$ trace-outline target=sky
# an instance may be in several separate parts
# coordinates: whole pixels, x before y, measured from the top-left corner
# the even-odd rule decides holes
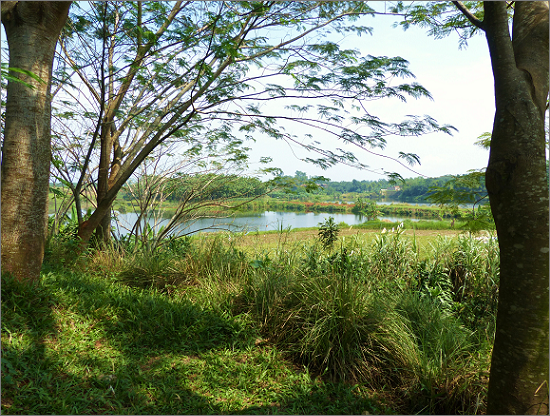
[[[493,81],[487,44],[484,36],[476,36],[469,40],[467,48],[459,49],[457,34],[437,40],[428,35],[426,29],[411,27],[406,31],[391,26],[399,17],[378,15],[364,17],[355,24],[373,27],[372,35],[364,34],[360,37],[339,35],[331,40],[339,42],[342,47],[359,50],[363,56],[399,56],[409,61],[409,68],[417,79],[396,80],[396,83],[417,81],[432,94],[433,101],[426,98],[417,100],[410,98],[405,104],[395,99],[386,99],[371,102],[368,111],[383,121],[400,122],[406,114],[429,115],[442,124],[449,124],[459,129],[453,136],[437,133],[416,137],[389,137],[387,147],[382,153],[396,158],[398,151],[416,153],[420,158],[421,165],[413,167],[415,171],[428,177],[434,177],[450,174],[463,174],[472,169],[484,169],[488,160],[488,151],[474,145],[478,135],[491,131],[495,108],[494,101]],[[263,166],[256,162],[267,155],[273,159],[271,166],[279,167],[287,175],[293,175],[297,171],[304,171],[310,176],[324,176],[334,181],[369,180],[383,179],[384,175],[340,165],[324,170],[300,160],[306,157],[315,157],[297,146],[291,149],[283,142],[256,135],[256,143],[246,143],[252,149],[250,153],[250,172]],[[408,170],[391,160],[374,156],[359,149],[344,146],[332,138],[293,124],[294,134],[314,133],[315,139],[328,147],[339,146],[346,150],[353,150],[360,162],[368,165],[371,170],[397,172],[405,178],[416,177],[417,173]],[[384,2],[376,2],[374,8],[381,8]],[[2,26],[2,42],[4,47],[5,37]]]
[[[386,121],[400,121],[406,114],[429,115],[442,124],[450,124],[459,130],[452,136],[438,133],[417,137],[390,137],[384,154],[395,157],[399,151],[416,153],[420,158],[421,165],[413,167],[415,171],[428,177],[434,177],[450,174],[463,174],[472,169],[481,169],[487,165],[489,152],[473,144],[480,134],[491,131],[495,109],[493,80],[488,49],[485,37],[478,35],[469,40],[467,48],[459,49],[457,35],[436,40],[428,35],[426,29],[412,27],[405,31],[400,27],[391,27],[398,17],[377,15],[364,17],[362,23],[373,28],[373,35],[351,36],[345,39],[338,39],[345,47],[359,49],[363,55],[384,56],[399,56],[409,61],[409,68],[416,77],[415,81],[425,87],[432,94],[433,100],[425,99],[408,99],[405,105],[396,99],[373,101],[368,111]],[[293,175],[298,170],[313,176],[322,175],[334,181],[369,180],[383,179],[383,175],[341,165],[324,170],[300,160],[310,154],[296,147],[290,153],[287,145],[268,138],[257,137],[257,142],[251,145],[251,160],[258,160],[262,156],[273,157],[273,165],[281,168],[286,175]],[[360,160],[374,170],[398,172],[405,178],[419,176],[390,160],[370,155],[358,149],[355,153]],[[328,137],[315,137],[324,144],[332,144],[336,142]],[[306,131],[294,131],[295,135]],[[406,79],[400,82],[412,82]]]

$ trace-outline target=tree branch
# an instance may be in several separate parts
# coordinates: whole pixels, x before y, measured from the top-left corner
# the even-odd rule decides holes
[[[495,93],[497,102],[507,89],[499,87],[504,84],[511,85],[515,85],[515,79],[518,75],[518,70],[515,59],[513,45],[510,37],[509,26],[509,21],[506,7],[506,3],[495,1],[484,1],[485,14],[484,23],[486,27],[486,35],[489,48],[493,73],[495,81]]]
[[[480,21],[461,1],[452,1],[452,2],[461,12],[473,25],[485,31],[486,30],[484,22]]]

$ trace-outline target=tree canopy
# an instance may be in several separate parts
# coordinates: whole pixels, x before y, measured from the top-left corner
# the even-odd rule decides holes
[[[175,2],[146,2],[142,3],[93,2],[74,7],[60,41],[61,51],[57,69],[58,126],[54,130],[62,160],[71,148],[72,164],[80,178],[74,192],[78,194],[85,181],[97,166],[97,209],[79,235],[85,240],[108,213],[110,205],[121,187],[156,147],[178,141],[184,151],[216,153],[222,145],[231,146],[235,158],[247,162],[245,140],[253,140],[260,134],[308,149],[312,154],[306,160],[325,168],[340,162],[368,169],[357,155],[343,147],[330,150],[315,138],[314,129],[332,134],[343,143],[351,144],[364,151],[379,154],[390,135],[414,136],[437,131],[452,133],[452,126],[440,125],[429,116],[410,116],[398,123],[381,121],[373,112],[370,101],[392,97],[400,99],[430,97],[429,92],[416,82],[396,84],[390,80],[413,77],[406,60],[400,57],[360,56],[356,50],[344,49],[327,38],[329,32],[361,36],[371,29],[354,23],[358,17],[376,13],[366,2]],[[419,162],[415,154],[401,152],[398,156],[404,166]],[[307,127],[307,133],[300,135],[288,128],[288,122]],[[284,110],[269,109],[262,104],[278,101]]]

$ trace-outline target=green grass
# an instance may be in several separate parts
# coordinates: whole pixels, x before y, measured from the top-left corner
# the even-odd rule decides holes
[[[450,220],[428,220],[412,221],[408,220],[402,221],[392,222],[377,220],[370,221],[367,221],[361,224],[353,226],[354,228],[379,230],[396,228],[402,223],[404,229],[421,230],[459,230],[463,228],[466,223],[465,222],[457,221],[453,225]]]
[[[332,250],[314,241],[286,243],[283,230],[276,248],[244,252],[222,235],[189,239],[182,244],[164,244],[156,253],[127,252],[123,246],[89,253],[75,260],[65,241],[52,241],[40,284],[30,287],[2,275],[2,412],[8,414],[244,414],[479,413],[484,411],[487,373],[494,329],[495,288],[498,283],[498,246],[492,241],[485,243],[466,236],[434,239],[429,249],[420,250],[416,240],[398,232],[385,232],[368,241],[358,236],[340,238]]]
[[[2,284],[2,364],[3,368],[2,411],[6,414],[210,414],[234,413],[245,414],[282,413],[288,414],[357,413],[377,410],[366,393],[341,384],[334,384],[313,380],[307,371],[287,361],[275,347],[263,343],[245,315],[231,317],[210,311],[184,298],[168,298],[158,292],[134,289],[100,277],[78,273],[52,273],[45,274],[39,287],[26,287],[4,276]]]

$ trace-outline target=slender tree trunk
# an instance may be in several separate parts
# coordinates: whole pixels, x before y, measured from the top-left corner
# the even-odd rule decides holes
[[[101,127],[101,139],[100,160],[98,170],[98,181],[97,204],[98,206],[102,204],[108,191],[112,185],[113,179],[118,171],[116,168],[120,166],[116,150],[119,149],[118,142],[115,144],[114,136],[117,131],[114,124],[115,110],[114,106],[115,94],[115,83],[113,71],[114,66],[113,55],[116,39],[114,34],[108,37],[104,32],[103,47],[107,54],[107,74],[108,98],[107,111]],[[106,244],[110,241],[111,223],[111,204],[104,215],[95,231],[97,240]],[[117,3],[113,3],[114,8],[111,12],[114,18],[113,34],[118,31],[120,19]],[[104,3],[105,11],[107,12],[108,3]],[[113,160],[111,162],[111,156],[113,156]]]
[[[485,23],[495,82],[496,111],[493,128],[489,162],[486,174],[486,182],[500,246],[500,286],[496,333],[491,365],[488,404],[488,414],[547,414],[549,365],[548,344],[549,304],[549,196],[546,175],[544,116],[548,89],[548,2],[515,2],[513,42],[510,40],[505,2],[485,2]]]
[[[173,21],[185,6],[182,1],[176,1],[165,23],[160,27],[155,35],[155,39],[151,39],[142,45],[142,37],[138,34],[138,45],[133,63],[128,67],[128,71],[120,87],[116,91],[111,69],[113,65],[108,65],[110,73],[108,77],[107,86],[109,93],[108,99],[99,105],[105,105],[105,115],[102,122],[100,163],[98,177],[98,184],[97,207],[91,217],[79,226],[78,236],[81,240],[81,247],[86,246],[94,232],[97,228],[97,236],[100,241],[108,242],[110,237],[111,207],[118,191],[145,156],[138,158],[138,163],[132,163],[125,173],[122,168],[122,150],[115,134],[117,130],[114,124],[116,114],[126,96],[139,69],[143,64],[143,60]],[[108,61],[112,63],[112,52],[114,47],[115,37],[110,38],[111,43],[107,46],[107,38],[104,39],[104,49],[107,53]],[[141,20],[142,10],[141,3],[138,3],[138,26],[141,26]],[[115,27],[120,23],[115,1]],[[154,146],[146,146],[150,151],[154,150]],[[120,177],[126,178],[121,181]],[[104,99],[102,94],[100,99]]]
[[[97,205],[99,206],[104,200],[109,189],[109,185],[108,181],[109,177],[110,164],[112,144],[111,133],[111,125],[112,121],[104,120],[104,123],[102,127],[101,138],[100,160],[98,170],[97,195]],[[100,221],[96,230],[96,236],[99,242],[107,243],[109,241],[110,233],[110,224],[111,220],[110,211],[110,204],[109,207]]]
[[[1,261],[3,271],[8,271],[21,280],[38,280],[42,263],[47,227],[47,214],[51,152],[50,133],[51,117],[50,90],[53,60],[57,41],[61,30],[66,20],[71,2],[15,2],[2,2],[1,18],[6,31],[10,54],[9,66],[30,71],[44,81],[39,82],[30,77],[15,73],[10,74],[22,78],[34,88],[12,81],[8,82],[4,140],[2,152],[1,181]]]

